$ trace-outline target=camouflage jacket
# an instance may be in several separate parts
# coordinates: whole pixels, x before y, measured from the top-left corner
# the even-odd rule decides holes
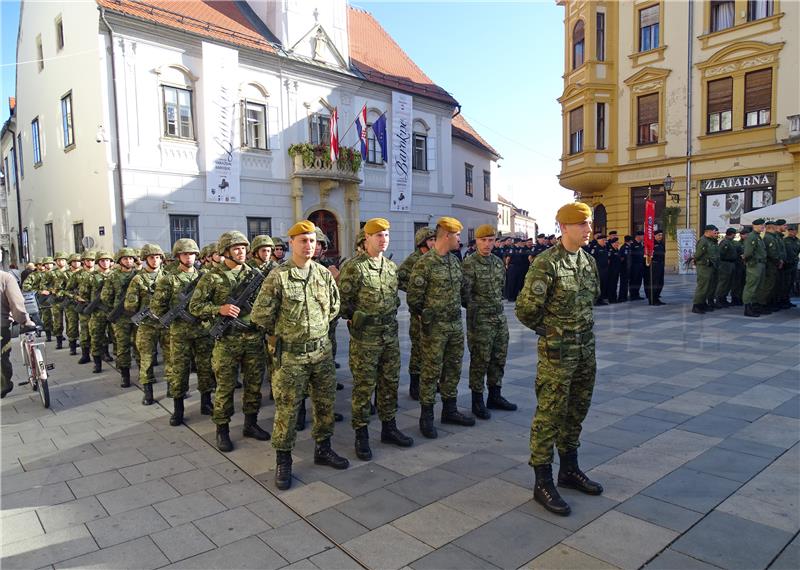
[[[136,274],[136,270],[125,272],[121,270],[114,270],[109,276],[101,294],[102,303],[112,312],[122,301],[124,307],[124,298],[123,294]]]
[[[251,267],[259,270],[265,277],[274,269],[279,266],[271,257],[266,263],[260,263],[256,258],[251,258],[247,260],[247,264]]]
[[[152,311],[161,318],[176,306],[179,297],[184,288],[202,276],[204,271],[194,269],[190,271],[179,271],[175,273],[166,275],[157,281],[155,290],[149,305]],[[196,324],[192,324],[177,317],[169,327],[176,327],[183,331],[189,339],[207,334],[207,328]],[[186,310],[188,311],[188,304]]]
[[[191,314],[202,321],[213,321],[219,314],[219,310],[222,305],[229,303],[233,293],[239,284],[249,279],[254,269],[246,264],[241,265],[236,271],[230,270],[224,262],[216,265],[208,272],[202,275],[189,303],[188,309]],[[251,313],[242,311],[237,318],[246,323],[251,322]]]
[[[463,277],[466,293],[466,305],[468,317],[474,316],[495,316],[503,314],[502,296],[506,277],[506,273],[503,263],[497,256],[490,254],[485,257],[479,254],[472,254],[466,258],[462,264]]]
[[[81,291],[82,285],[86,280],[90,278],[95,269],[87,270],[82,266],[79,270],[71,274],[67,287],[71,297],[72,298],[77,301],[81,300],[86,301],[89,299],[81,297]]]
[[[399,305],[397,267],[394,262],[383,256],[375,259],[365,255],[356,258],[351,262],[344,265],[339,277],[338,284],[341,297],[340,317],[350,320],[356,311],[364,313],[368,321],[365,325],[376,325],[389,324],[396,321],[396,315]],[[377,322],[382,318],[388,318],[390,322]]]
[[[105,289],[105,285],[111,276],[112,272],[111,270],[104,272],[100,270],[95,270],[90,274],[90,278],[83,283],[84,291],[89,295],[83,297],[90,302],[100,295],[102,301],[102,290]],[[107,305],[105,309],[111,309]]]
[[[27,292],[32,292],[30,291],[38,292],[41,288],[42,282],[45,275],[44,272],[39,271],[35,271],[30,274],[25,280],[22,287],[22,291]]]
[[[419,249],[415,249],[401,264],[397,272],[398,282],[398,288],[406,293],[408,289],[408,284],[413,268],[416,263],[423,255]]]
[[[407,301],[411,315],[418,315],[423,317],[423,322],[430,320],[435,321],[448,321],[461,320],[461,307],[466,304],[466,293],[463,282],[461,264],[457,257],[451,253],[442,256],[435,250],[431,250],[426,253],[414,264],[408,285],[407,296]]]
[[[717,239],[704,236],[697,242],[694,258],[696,267],[706,267],[710,266],[715,267],[719,267],[720,253]]]
[[[163,276],[163,272],[160,267],[158,270],[151,272],[144,270],[138,272],[132,279],[125,296],[124,307],[126,314],[133,315],[148,307],[152,296],[155,290],[156,282]]]
[[[753,231],[748,236],[745,241],[744,248],[744,258],[747,263],[765,263],[766,259],[766,247],[764,241],[757,232]]]

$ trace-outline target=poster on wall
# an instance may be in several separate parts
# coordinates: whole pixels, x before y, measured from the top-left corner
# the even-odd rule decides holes
[[[412,191],[412,156],[413,128],[412,124],[413,108],[413,97],[407,94],[392,92],[391,147],[392,151],[390,156],[391,170],[391,186],[390,211],[410,212]]]
[[[677,229],[677,242],[680,262],[678,263],[679,274],[691,274],[695,273],[694,266],[688,262],[694,256],[696,241],[697,240],[695,230],[691,228]]]
[[[770,188],[763,190],[754,190],[752,193],[752,209],[757,209],[773,205],[773,190]]]
[[[205,132],[204,145],[206,176],[206,201],[218,203],[240,203],[240,157],[237,135],[237,86],[231,83],[230,79],[238,74],[238,51],[209,43],[202,42],[203,96],[203,123]]]
[[[705,196],[706,202],[706,224],[713,224],[723,231],[730,226],[739,226],[741,216],[744,211],[745,192],[734,192],[733,193],[709,195]]]

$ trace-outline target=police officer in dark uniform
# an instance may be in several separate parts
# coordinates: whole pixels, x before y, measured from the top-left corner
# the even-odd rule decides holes
[[[664,235],[663,231],[659,229],[654,231],[654,245],[653,254],[650,267],[644,267],[644,278],[645,292],[649,305],[659,306],[666,304],[660,298],[661,291],[663,290],[666,252],[664,241]]]
[[[618,285],[621,267],[620,242],[618,237],[610,237],[608,240],[608,274],[606,279],[607,297],[609,303],[616,303],[618,299]]]
[[[617,302],[628,302],[629,288],[629,283],[631,271],[631,245],[634,239],[629,235],[624,235],[624,241],[619,250],[620,268],[619,276],[618,293]]]
[[[629,296],[631,301],[638,300],[643,298],[640,294],[644,273],[645,266],[644,261],[643,231],[636,231],[634,240],[631,244],[630,251],[630,265],[629,288]]]
[[[600,295],[595,301],[595,305],[608,305],[608,284],[609,262],[609,253],[606,240],[607,236],[601,233],[596,233],[593,245],[590,244],[589,254],[595,259],[598,272],[601,290]]]

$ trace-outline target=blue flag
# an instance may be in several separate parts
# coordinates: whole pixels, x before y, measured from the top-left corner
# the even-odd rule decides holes
[[[386,117],[384,112],[373,124],[372,128],[376,138],[377,143],[380,144],[382,161],[387,163],[388,159],[387,136]]]

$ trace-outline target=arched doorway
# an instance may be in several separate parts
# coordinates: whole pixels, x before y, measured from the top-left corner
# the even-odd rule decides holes
[[[329,247],[326,253],[326,257],[331,258],[335,258],[339,257],[338,220],[334,214],[327,210],[317,210],[309,215],[307,218],[320,228],[327,237],[329,242]]]
[[[607,234],[607,214],[605,206],[601,204],[599,204],[594,207],[593,225],[594,227],[593,232],[599,232],[603,234]]]

